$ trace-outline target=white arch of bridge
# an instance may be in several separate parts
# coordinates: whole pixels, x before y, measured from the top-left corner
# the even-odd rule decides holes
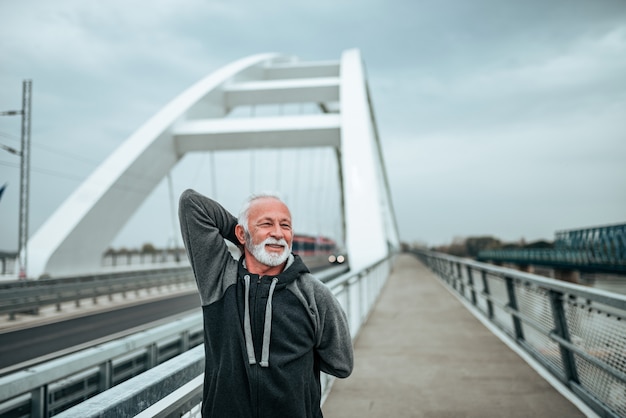
[[[304,62],[294,57],[275,54],[261,54],[241,59],[212,73],[182,93],[146,122],[100,165],[47,220],[28,242],[28,276],[81,274],[98,271],[102,255],[126,222],[159,183],[186,153],[194,151],[228,150],[266,148],[331,147],[338,149],[345,244],[351,267],[357,269],[383,258],[399,247],[399,239],[364,67],[359,49],[343,51],[340,61],[330,62]],[[338,111],[312,115],[283,116],[228,119],[227,114],[237,105],[317,102],[323,110],[330,103],[339,103]],[[142,181],[136,182],[136,173],[141,173]]]

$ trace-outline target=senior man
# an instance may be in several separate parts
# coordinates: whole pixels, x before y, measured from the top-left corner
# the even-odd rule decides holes
[[[325,285],[312,276],[300,257],[291,252],[293,234],[291,214],[287,206],[278,196],[267,194],[251,196],[236,218],[215,201],[193,190],[186,190],[180,197],[179,215],[184,242],[200,293],[204,322],[205,369],[202,410],[203,417],[270,417],[275,418],[322,417],[320,402],[321,398],[320,371],[342,378],[350,376],[353,366],[353,354],[350,334],[345,314],[335,297]],[[244,249],[238,261],[230,255],[225,239]]]

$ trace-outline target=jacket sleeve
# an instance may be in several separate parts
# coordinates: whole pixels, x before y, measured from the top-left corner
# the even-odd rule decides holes
[[[351,336],[346,315],[338,301],[327,286],[320,282],[316,294],[317,309],[319,316],[319,325],[316,350],[320,360],[320,370],[326,373],[341,378],[345,378],[349,376],[353,369],[353,349]]]
[[[201,299],[203,305],[207,305],[220,298],[228,284],[223,282],[225,268],[236,268],[236,263],[229,251],[224,239],[237,243],[235,232],[237,219],[218,203],[203,195],[193,190],[189,189],[182,193],[179,202],[179,217],[182,236],[187,253],[198,287]]]

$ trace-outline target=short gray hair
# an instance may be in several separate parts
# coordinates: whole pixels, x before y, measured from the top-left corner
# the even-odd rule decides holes
[[[242,226],[246,234],[249,235],[249,226],[248,222],[249,214],[250,209],[253,203],[257,200],[265,198],[271,198],[276,200],[286,205],[286,204],[277,192],[262,192],[260,193],[255,193],[250,195],[244,203],[239,213],[238,220],[238,224]]]

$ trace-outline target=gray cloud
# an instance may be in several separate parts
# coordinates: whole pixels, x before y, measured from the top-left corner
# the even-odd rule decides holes
[[[0,8],[0,110],[20,107],[22,78],[33,78],[34,89],[31,230],[35,230],[99,163],[138,127],[176,95],[208,73],[232,61],[255,53],[273,51],[298,55],[304,59],[338,59],[343,49],[360,47],[367,68],[402,238],[443,244],[456,236],[491,234],[507,239],[549,239],[557,229],[623,222],[626,205],[625,125],[626,95],[626,4],[622,0],[529,2],[477,1],[322,1],[314,3],[186,0],[145,2],[64,0],[52,3],[41,1],[3,3]],[[0,249],[13,249],[17,240],[17,158],[0,152],[0,184],[10,183],[0,203]],[[0,117],[0,143],[18,146],[19,123]],[[206,179],[211,174],[204,168],[192,168],[191,178]],[[146,215],[143,211],[132,221],[141,224]],[[163,241],[163,236],[151,236],[154,227],[145,238]],[[116,241],[121,244],[135,232],[129,232]]]

